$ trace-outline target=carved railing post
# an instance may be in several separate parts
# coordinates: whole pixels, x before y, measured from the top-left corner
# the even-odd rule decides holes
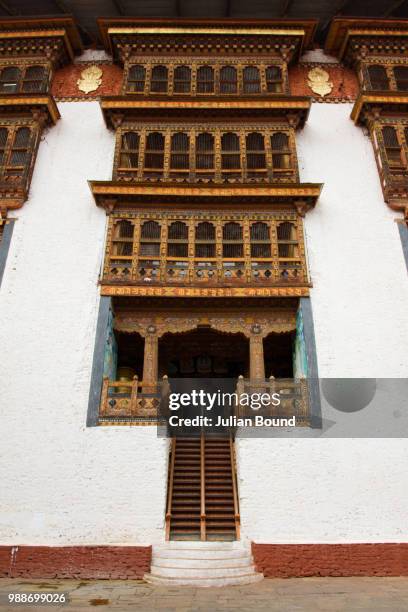
[[[138,391],[138,377],[137,375],[133,377],[131,391],[130,406],[130,410],[131,416],[137,416],[138,408],[138,397],[137,399]]]
[[[264,361],[263,338],[261,334],[261,329],[259,325],[256,324],[252,326],[250,338],[250,381],[259,380],[265,381],[265,368]]]
[[[109,387],[109,377],[104,377],[103,380],[101,397],[100,410],[100,416],[104,416],[106,414],[107,410],[108,393]]]
[[[158,375],[158,339],[156,327],[153,325],[149,325],[145,337],[143,373],[143,393],[152,393],[156,390]]]

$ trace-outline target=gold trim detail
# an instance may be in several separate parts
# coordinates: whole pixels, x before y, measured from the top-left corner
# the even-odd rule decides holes
[[[243,298],[254,297],[305,297],[309,296],[309,287],[221,287],[212,288],[208,287],[177,287],[125,286],[101,286],[101,295],[106,296],[134,296],[175,297],[194,297],[198,298],[205,297],[221,298],[230,297],[239,297]]]
[[[315,67],[308,72],[308,86],[313,92],[319,94],[322,98],[332,92],[333,87],[333,83],[329,80],[330,76],[327,71],[320,67]]]
[[[101,68],[96,65],[92,65],[82,70],[80,77],[77,81],[77,85],[79,90],[87,94],[98,89],[102,82],[102,78],[103,72]]]

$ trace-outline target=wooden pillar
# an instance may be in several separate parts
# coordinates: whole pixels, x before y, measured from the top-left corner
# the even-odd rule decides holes
[[[143,393],[151,393],[157,390],[156,389],[158,380],[158,338],[155,326],[149,326],[145,337],[143,371]]]
[[[265,367],[264,360],[263,339],[262,335],[252,333],[249,340],[250,344],[249,348],[250,350],[250,381],[259,380],[265,381]]]

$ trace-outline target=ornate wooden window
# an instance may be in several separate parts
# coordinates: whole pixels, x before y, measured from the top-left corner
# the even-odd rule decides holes
[[[251,251],[251,257],[256,258],[269,258],[271,255],[270,232],[269,227],[266,223],[262,222],[257,222],[252,224],[250,229]]]
[[[214,93],[214,70],[211,66],[205,65],[207,66],[202,66],[198,68],[197,73],[197,93]]]
[[[397,90],[402,91],[408,91],[408,66],[395,66],[393,70],[397,88]]]
[[[238,258],[243,257],[243,233],[242,226],[238,223],[234,222],[230,222],[223,225],[223,258]]]
[[[146,143],[144,171],[146,176],[161,174],[164,167],[164,148],[165,140],[163,135],[158,132],[153,132],[147,135]]]
[[[27,127],[22,127],[10,128],[0,127],[0,172],[3,177],[21,177],[28,173],[31,159],[31,154],[33,146],[33,141],[31,129]]]
[[[244,93],[260,93],[261,89],[260,70],[255,66],[246,66],[243,71],[243,89]]]
[[[222,173],[230,175],[233,174],[237,174],[236,170],[240,170],[241,165],[240,152],[240,144],[238,135],[234,133],[229,132],[222,135],[221,140],[221,163]],[[241,175],[239,171],[238,176]]]
[[[259,172],[264,173],[266,172],[266,161],[264,137],[262,133],[249,133],[246,137],[246,159],[248,176],[256,176]]]
[[[404,167],[401,155],[401,145],[398,138],[397,132],[395,128],[390,126],[386,126],[382,128],[382,135],[383,139],[386,158],[390,172],[392,173],[395,172],[399,173]]]
[[[273,172],[279,176],[281,174],[287,174],[288,170],[291,172],[291,154],[289,144],[289,138],[287,134],[283,132],[277,132],[271,135],[271,146],[272,160]]]
[[[295,213],[235,212],[200,213],[172,212],[124,212],[117,211],[110,216],[104,270],[102,282],[136,284],[157,283],[202,285],[206,283],[214,286],[260,284],[308,284],[301,219]]]
[[[215,167],[214,162],[214,137],[212,134],[203,132],[197,135],[196,140],[196,173],[203,176],[213,176]]]
[[[216,254],[216,241],[215,226],[211,223],[203,221],[197,224],[195,231],[195,257],[200,258],[214,258]]]
[[[238,80],[237,71],[235,67],[231,66],[223,66],[220,70],[220,93],[227,94],[232,94],[237,93],[238,85]]]
[[[367,70],[369,78],[370,86],[371,90],[387,90],[390,88],[389,79],[385,67],[381,65],[370,65]]]
[[[171,138],[170,170],[172,175],[184,174],[189,172],[189,136],[185,133],[181,132],[176,132]]]
[[[15,66],[8,66],[3,68],[0,73],[0,93],[17,93],[22,92],[26,93],[33,92],[42,92],[47,90],[47,72],[44,66],[37,65],[22,68]]]
[[[127,83],[127,92],[144,92],[145,87],[146,73],[146,68],[142,65],[134,65],[129,68]]]
[[[154,93],[167,93],[168,87],[168,71],[167,66],[159,65],[152,68],[151,80],[151,84],[150,91]]]
[[[191,70],[188,66],[182,65],[184,66],[177,66],[174,71],[174,82],[173,91],[176,93],[190,93],[191,89]]]
[[[178,221],[174,221],[169,225],[168,230],[167,253],[169,257],[186,258],[188,257],[188,227],[185,222]]]
[[[137,172],[138,166],[140,136],[135,132],[127,132],[122,135],[118,172],[133,173]]]
[[[283,82],[282,71],[279,66],[268,66],[265,71],[266,75],[267,92],[280,93],[283,91]]]

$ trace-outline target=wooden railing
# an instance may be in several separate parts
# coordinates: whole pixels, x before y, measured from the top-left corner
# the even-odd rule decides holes
[[[236,535],[237,540],[241,539],[240,538],[240,518],[239,501],[237,481],[237,471],[235,451],[234,443],[232,437],[230,437],[230,445],[231,467],[232,478],[233,490],[234,512]]]
[[[167,503],[165,521],[165,539],[167,542],[170,538],[171,521],[172,513],[173,484],[174,480],[174,471],[176,450],[177,438],[172,438],[171,443],[168,484],[167,493]]]
[[[289,418],[295,416],[297,425],[307,425],[310,421],[308,382],[306,378],[292,379],[275,379],[272,375],[269,379],[263,380],[253,380],[245,379],[241,375],[238,379],[236,391],[238,398],[243,394],[265,393],[270,396],[270,404],[253,410],[246,405],[238,404],[235,408],[235,415],[241,418],[250,417],[257,415],[274,418]],[[273,403],[273,394],[279,394],[280,404],[276,406]]]
[[[135,376],[132,381],[113,381],[106,377],[103,379],[101,399],[99,415],[101,419],[130,418],[128,419],[157,417],[158,411],[161,399],[167,395],[169,387],[167,376],[164,376],[162,381],[153,388],[147,394],[143,390],[147,386]]]
[[[205,493],[205,439],[203,433],[201,433],[200,448],[200,484],[201,494],[200,517],[200,537],[201,541],[206,541],[206,516]]]

